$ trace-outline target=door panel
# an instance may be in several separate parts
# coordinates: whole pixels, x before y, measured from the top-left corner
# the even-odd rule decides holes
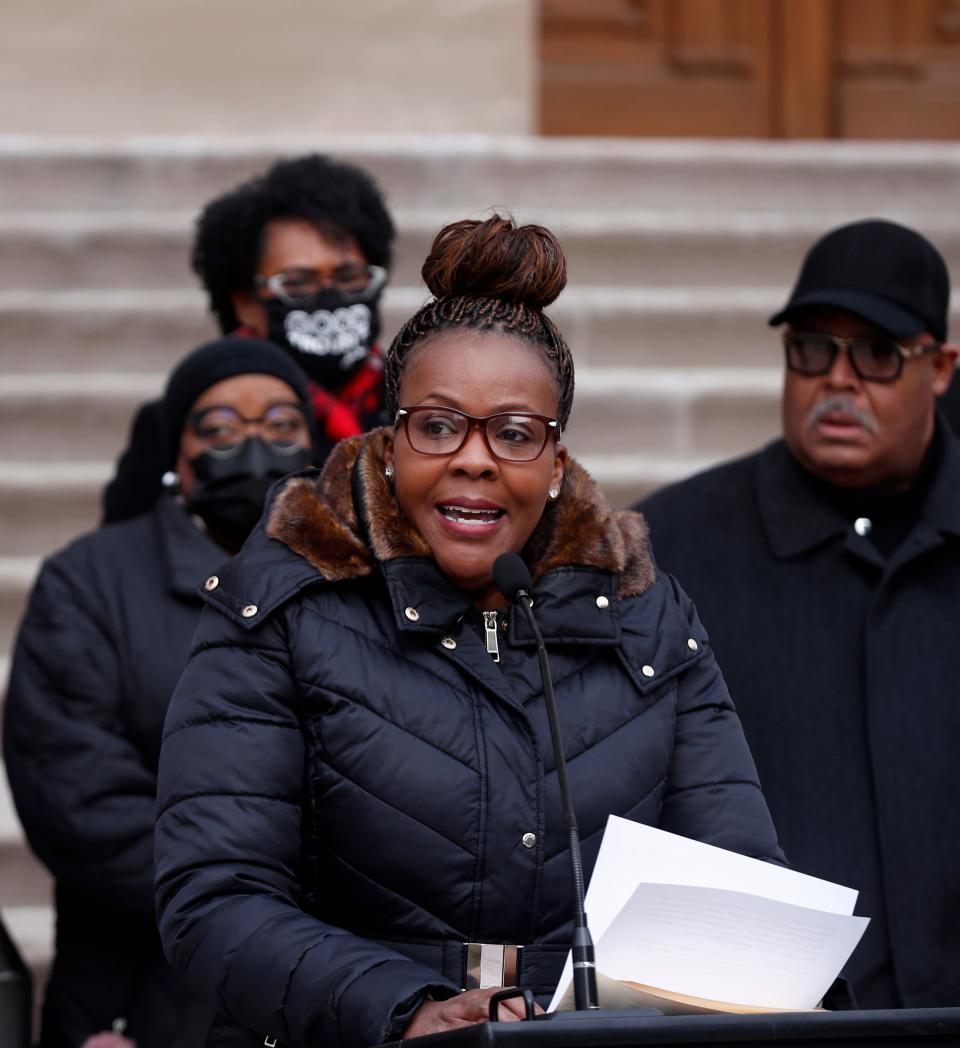
[[[769,0],[543,0],[541,128],[547,134],[582,133],[646,135],[768,135],[770,118]]]
[[[541,0],[541,130],[548,134],[684,135],[777,137],[960,138],[960,0]]]
[[[838,137],[887,138],[960,138],[960,3],[929,0],[843,0],[837,4],[837,34],[838,66],[835,85],[837,125],[835,132]]]

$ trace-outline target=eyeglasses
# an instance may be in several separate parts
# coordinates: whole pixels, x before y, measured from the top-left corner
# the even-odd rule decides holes
[[[202,441],[209,451],[220,457],[228,458],[237,453],[246,440],[249,427],[256,426],[262,438],[278,452],[292,454],[303,449],[310,442],[306,419],[301,409],[291,404],[278,404],[271,407],[260,418],[245,418],[232,408],[224,406],[213,406],[191,414],[187,421],[194,434]]]
[[[257,275],[254,280],[255,287],[267,289],[286,304],[295,304],[298,300],[311,297],[324,290],[337,290],[356,297],[357,301],[371,300],[382,288],[387,281],[387,272],[383,267],[347,264],[327,274],[311,268],[295,268],[279,272],[267,277]]]
[[[403,426],[407,440],[413,450],[427,455],[447,455],[455,453],[463,447],[472,428],[476,427],[481,430],[490,453],[497,459],[512,462],[528,462],[537,459],[543,451],[551,434],[560,439],[561,429],[558,420],[537,414],[521,412],[504,412],[482,417],[475,417],[451,408],[426,405],[398,409],[395,420],[395,427]]]
[[[798,333],[788,332],[783,335],[787,366],[792,371],[810,377],[828,374],[840,350],[847,351],[853,371],[863,380],[877,382],[893,382],[900,376],[905,362],[931,352],[939,352],[941,343],[927,343],[912,347],[906,347],[887,337],[869,337],[841,338],[819,333]]]

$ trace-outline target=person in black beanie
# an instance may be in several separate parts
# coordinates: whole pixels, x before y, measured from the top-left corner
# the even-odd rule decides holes
[[[265,173],[239,185],[206,204],[198,219],[191,260],[221,332],[269,340],[287,351],[307,375],[316,428],[314,452],[321,463],[336,442],[384,423],[382,356],[377,342],[380,329],[380,300],[391,264],[394,227],[378,186],[366,172],[350,164],[315,154],[278,161]],[[134,418],[128,447],[118,462],[117,473],[103,494],[104,523],[126,519],[148,510],[158,496],[163,471],[159,405],[153,401],[141,407]]]
[[[160,408],[164,451],[169,468],[162,482],[179,493],[187,509],[201,519],[212,538],[228,553],[236,553],[260,516],[267,491],[276,480],[313,462],[309,448],[316,446],[316,429],[306,377],[289,357],[272,344],[259,339],[234,336],[212,341],[188,356],[171,374]],[[270,376],[297,394],[292,401],[287,393],[261,417],[247,418],[230,406],[240,381],[234,381],[227,395],[227,405],[220,404],[222,385],[232,379],[241,379],[260,396],[264,376]],[[261,434],[241,440],[248,424],[259,421]]]
[[[56,955],[43,1003],[42,1048],[75,1048],[93,1035],[116,1027],[143,1048],[197,1048],[204,1043],[212,1015],[182,989],[163,957],[154,919],[152,865],[157,763],[166,708],[186,660],[202,606],[196,590],[241,543],[258,520],[266,491],[276,479],[311,465],[313,416],[306,378],[286,352],[263,340],[228,337],[206,344],[188,355],[171,375],[159,407],[165,488],[151,510],[137,518],[102,527],[49,558],[42,567],[19,631],[4,710],[3,750],[13,796],[31,846],[55,877],[57,914]]]

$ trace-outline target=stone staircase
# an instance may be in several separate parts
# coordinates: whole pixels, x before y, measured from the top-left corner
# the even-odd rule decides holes
[[[570,283],[553,311],[578,360],[578,396],[567,442],[618,505],[627,505],[651,488],[753,447],[777,434],[781,354],[764,318],[781,304],[808,243],[831,225],[870,215],[900,219],[931,235],[960,275],[960,145],[445,138],[211,141],[194,139],[58,140],[0,137],[0,674],[6,679],[7,656],[39,558],[97,523],[99,491],[123,442],[134,405],[157,394],[173,362],[215,332],[186,262],[193,220],[202,202],[282,155],[321,149],[365,165],[385,188],[400,229],[397,262],[385,307],[386,337],[425,299],[418,270],[434,232],[445,222],[497,206],[555,229],[569,254]],[[26,851],[0,775],[0,907],[40,977],[50,951],[49,878]]]

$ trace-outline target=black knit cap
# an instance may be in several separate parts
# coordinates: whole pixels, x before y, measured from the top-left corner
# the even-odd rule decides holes
[[[835,228],[814,244],[805,257],[796,285],[786,306],[768,320],[771,326],[779,325],[807,309],[818,307],[841,308],[857,315],[894,336],[910,338],[928,330],[939,342],[946,342],[950,292],[950,282],[946,265],[939,251],[921,233],[888,220],[870,219]]]
[[[168,460],[171,469],[176,460],[183,428],[194,402],[210,387],[228,378],[248,374],[266,374],[280,379],[291,388],[304,411],[313,435],[313,415],[306,377],[287,352],[270,342],[255,338],[240,336],[226,336],[204,344],[187,355],[171,373],[160,405]]]

